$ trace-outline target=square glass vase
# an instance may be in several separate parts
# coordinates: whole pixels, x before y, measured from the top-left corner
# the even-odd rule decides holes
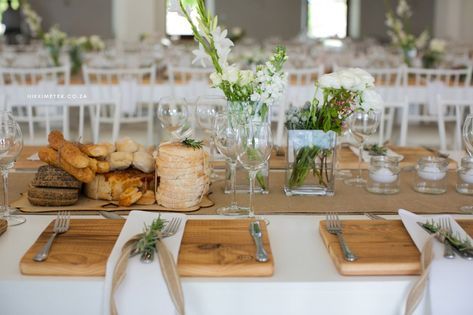
[[[336,148],[337,134],[333,131],[325,132],[321,130],[288,130],[287,143],[287,167],[284,191],[287,196],[300,195],[329,196],[333,196],[335,192],[335,178],[334,174],[336,158]]]
[[[267,161],[264,166],[258,172],[256,176],[255,184],[254,193],[267,194],[269,193],[269,164]],[[236,180],[235,187],[237,193],[249,193],[249,172],[245,169],[238,163],[236,171]],[[224,190],[225,194],[232,193],[231,186],[231,174],[230,167],[228,163],[226,163],[225,176],[225,186]]]

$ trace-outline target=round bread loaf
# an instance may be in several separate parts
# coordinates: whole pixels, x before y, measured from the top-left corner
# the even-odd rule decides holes
[[[39,167],[38,171],[34,179],[31,184],[37,187],[63,188],[71,188],[80,189],[83,184],[68,173],[61,169],[53,166],[47,165],[43,166]]]
[[[75,204],[79,198],[79,189],[73,188],[55,188],[37,187],[30,185],[28,192],[28,199],[30,203],[36,206],[66,206]]]

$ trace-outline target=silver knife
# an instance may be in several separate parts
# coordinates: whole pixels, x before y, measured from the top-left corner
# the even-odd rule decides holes
[[[99,214],[103,216],[104,218],[109,219],[125,219],[125,218],[118,214],[114,212],[104,211],[99,211]]]
[[[255,257],[258,262],[264,262],[268,261],[268,256],[264,248],[262,240],[262,233],[259,221],[252,221],[251,223],[250,221],[249,229],[250,233],[254,240],[256,247],[256,253]]]
[[[458,250],[455,246],[451,246],[451,247],[455,252],[457,254],[461,257],[468,260],[473,260],[473,253],[469,251],[462,251]],[[434,234],[434,232],[426,228],[422,222],[416,222],[421,228],[429,234]],[[447,242],[448,242],[448,240],[444,240]]]

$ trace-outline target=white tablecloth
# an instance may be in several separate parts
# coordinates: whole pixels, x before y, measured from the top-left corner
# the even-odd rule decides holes
[[[270,222],[268,229],[275,262],[275,272],[273,277],[263,278],[183,278],[183,285],[187,314],[203,315],[222,314],[228,315],[265,314],[277,315],[298,314],[401,314],[405,297],[416,276],[374,276],[346,277],[338,274],[322,242],[318,229],[318,221],[325,217],[304,215],[280,215],[267,217]],[[92,315],[100,313],[104,285],[102,277],[46,277],[24,276],[20,274],[18,264],[21,257],[41,232],[54,217],[47,215],[27,216],[27,222],[20,226],[10,228],[0,239],[0,314],[10,315],[33,314],[85,314]],[[367,219],[362,215],[343,217],[349,219],[357,218]],[[421,309],[417,314],[424,314]]]

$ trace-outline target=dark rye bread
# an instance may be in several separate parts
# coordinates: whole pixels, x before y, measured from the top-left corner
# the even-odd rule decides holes
[[[28,192],[28,199],[31,204],[38,206],[65,206],[72,205],[78,201],[79,195],[79,189],[75,188],[55,188],[37,187],[30,185]]]
[[[45,165],[40,167],[34,179],[31,184],[36,187],[59,188],[71,188],[80,189],[82,184],[82,183],[69,174],[63,170],[49,165]]]

